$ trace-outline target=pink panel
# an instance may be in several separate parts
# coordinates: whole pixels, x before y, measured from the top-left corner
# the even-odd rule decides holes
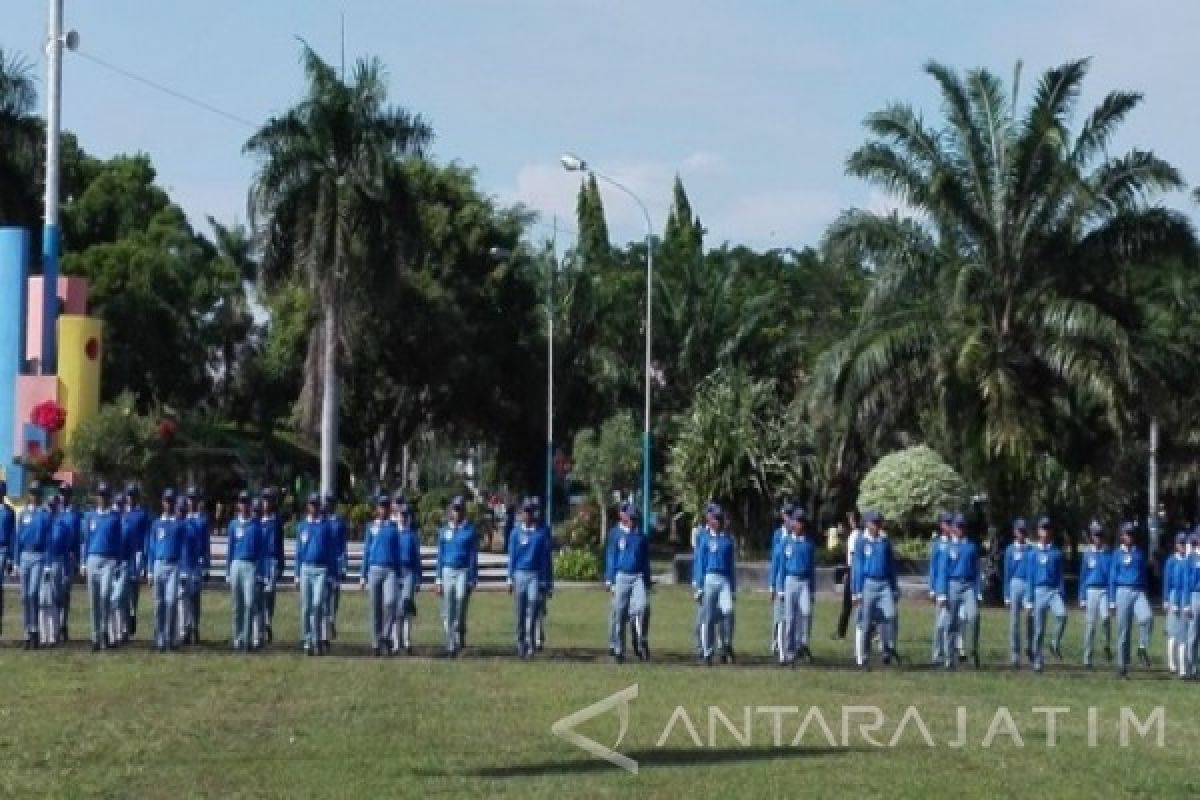
[[[26,360],[40,360],[41,356],[42,308],[43,302],[42,288],[43,282],[42,276],[30,276],[28,280],[26,339]],[[87,315],[88,285],[86,278],[71,276],[58,278],[58,295],[60,302],[60,314]]]
[[[24,436],[23,431],[24,425],[29,422],[32,410],[37,404],[49,400],[59,401],[59,386],[57,376],[23,376],[18,376],[15,401],[16,417],[11,422],[14,426],[14,450],[18,442],[23,449]]]

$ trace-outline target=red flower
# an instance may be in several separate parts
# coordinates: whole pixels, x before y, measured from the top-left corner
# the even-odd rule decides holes
[[[173,420],[167,419],[159,420],[158,427],[158,435],[161,441],[165,443],[170,443],[174,438],[177,431],[177,425]]]
[[[53,434],[62,430],[65,425],[67,414],[65,409],[54,401],[50,400],[38,404],[32,409],[30,422],[48,433]]]

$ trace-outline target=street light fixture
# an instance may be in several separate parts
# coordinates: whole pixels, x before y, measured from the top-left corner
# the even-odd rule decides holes
[[[645,529],[649,533],[652,482],[651,395],[653,378],[651,361],[652,331],[653,244],[653,225],[647,207],[638,195],[622,183],[590,166],[585,160],[571,153],[564,153],[559,160],[564,169],[571,172],[585,172],[606,182],[632,198],[642,212],[646,226],[645,246],[646,250],[645,367],[645,396],[643,442],[642,518]]]

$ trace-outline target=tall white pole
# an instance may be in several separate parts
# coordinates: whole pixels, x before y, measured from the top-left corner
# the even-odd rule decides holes
[[[547,281],[548,364],[547,387],[547,425],[545,525],[553,527],[554,461],[554,337],[555,293],[558,261],[557,256],[557,215],[553,219],[552,252],[551,267]]]
[[[46,375],[56,372],[56,327],[58,312],[57,278],[60,249],[59,216],[62,59],[63,37],[63,0],[49,0],[49,14],[48,37],[46,45],[48,69],[47,80],[47,127],[45,195],[43,239],[43,293],[41,374]]]
[[[1159,428],[1157,418],[1152,418],[1150,423],[1149,442],[1148,499],[1148,548],[1150,557],[1154,558],[1158,551],[1160,533],[1159,529],[1158,508],[1159,503],[1158,490],[1158,458]]]

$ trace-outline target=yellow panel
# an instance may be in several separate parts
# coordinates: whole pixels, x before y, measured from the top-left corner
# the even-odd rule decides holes
[[[63,314],[58,321],[58,373],[61,403],[68,412],[65,427],[60,436],[59,443],[64,449],[73,431],[81,422],[94,416],[99,409],[103,322],[97,318]]]

